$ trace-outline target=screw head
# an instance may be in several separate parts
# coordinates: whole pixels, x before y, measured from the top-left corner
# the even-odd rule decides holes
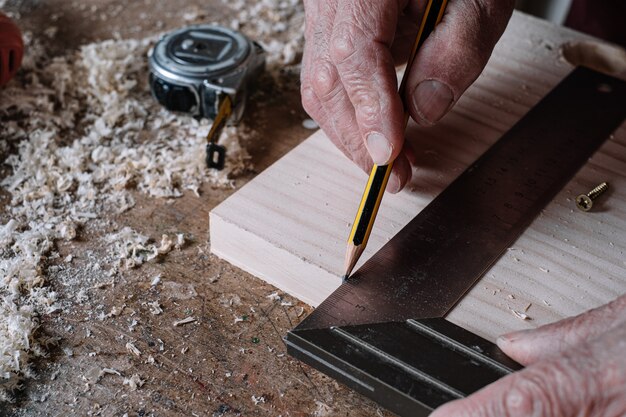
[[[576,204],[579,209],[584,211],[588,211],[592,208],[593,204],[593,201],[588,195],[582,194],[576,198]]]

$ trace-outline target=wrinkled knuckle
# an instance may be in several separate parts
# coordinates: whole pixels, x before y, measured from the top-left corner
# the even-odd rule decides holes
[[[507,414],[510,416],[515,416],[532,415],[532,413],[535,408],[534,404],[535,400],[531,395],[533,388],[528,384],[526,380],[522,379],[509,390],[505,395],[503,409],[507,410]]]
[[[504,409],[508,411],[508,415],[513,416],[544,415],[560,415],[558,402],[551,393],[549,388],[545,383],[546,376],[539,372],[528,372],[524,374],[520,374],[518,378],[505,395]]]
[[[577,401],[593,401],[594,393],[598,393],[598,382],[595,376],[577,366],[579,361],[566,353],[557,360],[553,360],[542,362],[530,368],[519,374],[520,378],[516,382],[508,394],[507,404],[512,416],[520,415],[530,415],[553,416],[567,415],[575,411]]]
[[[303,107],[308,114],[314,117],[318,114],[321,105],[319,100],[311,87],[307,86],[303,86],[301,90],[301,99]]]
[[[339,81],[336,71],[329,62],[323,61],[315,66],[311,75],[311,86],[313,90],[317,95],[322,100],[332,92]]]
[[[361,30],[354,25],[349,23],[339,23],[334,29],[330,40],[329,51],[331,59],[335,64],[339,65],[347,60],[357,52],[356,45],[359,38],[363,35]]]
[[[380,122],[381,113],[380,100],[379,95],[370,90],[363,90],[355,93],[352,99],[355,109],[355,113],[360,123],[365,127],[376,127]]]
[[[585,340],[591,329],[595,324],[596,318],[594,312],[588,312],[577,316],[568,321],[565,325],[566,334],[570,335],[575,339]]]
[[[365,150],[365,145],[363,141],[358,140],[355,140],[344,143],[346,150],[351,156],[351,160],[357,161],[359,155],[368,154]]]

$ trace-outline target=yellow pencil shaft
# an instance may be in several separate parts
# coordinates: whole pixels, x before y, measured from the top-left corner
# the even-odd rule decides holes
[[[393,161],[385,166],[374,165],[372,169],[360,203],[358,211],[349,236],[348,242],[352,242],[356,245],[366,245],[372,230],[380,204],[386,188],[393,166]],[[434,0],[429,0],[426,7],[411,53],[407,62],[406,68],[400,85],[399,92],[403,104],[404,114],[404,131],[408,125],[409,115],[408,105],[405,101],[405,90],[409,72],[417,54],[418,49],[437,23],[442,19],[447,2],[447,0],[440,1]],[[437,16],[433,27],[428,28],[427,22],[435,16]],[[384,167],[384,171],[380,170]]]

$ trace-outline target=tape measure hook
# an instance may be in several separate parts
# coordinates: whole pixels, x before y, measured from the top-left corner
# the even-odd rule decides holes
[[[208,143],[206,146],[206,163],[208,168],[213,168],[218,170],[222,170],[225,165],[225,161],[226,149],[224,146],[214,143]]]

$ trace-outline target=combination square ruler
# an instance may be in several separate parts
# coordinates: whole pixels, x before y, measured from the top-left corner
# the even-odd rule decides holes
[[[385,245],[285,338],[289,353],[402,416],[425,416],[442,403],[465,397],[504,376],[521,368],[490,342],[446,320],[445,316],[463,296],[515,241],[573,176],[626,118],[626,82],[585,68],[577,68],[546,96]]]

